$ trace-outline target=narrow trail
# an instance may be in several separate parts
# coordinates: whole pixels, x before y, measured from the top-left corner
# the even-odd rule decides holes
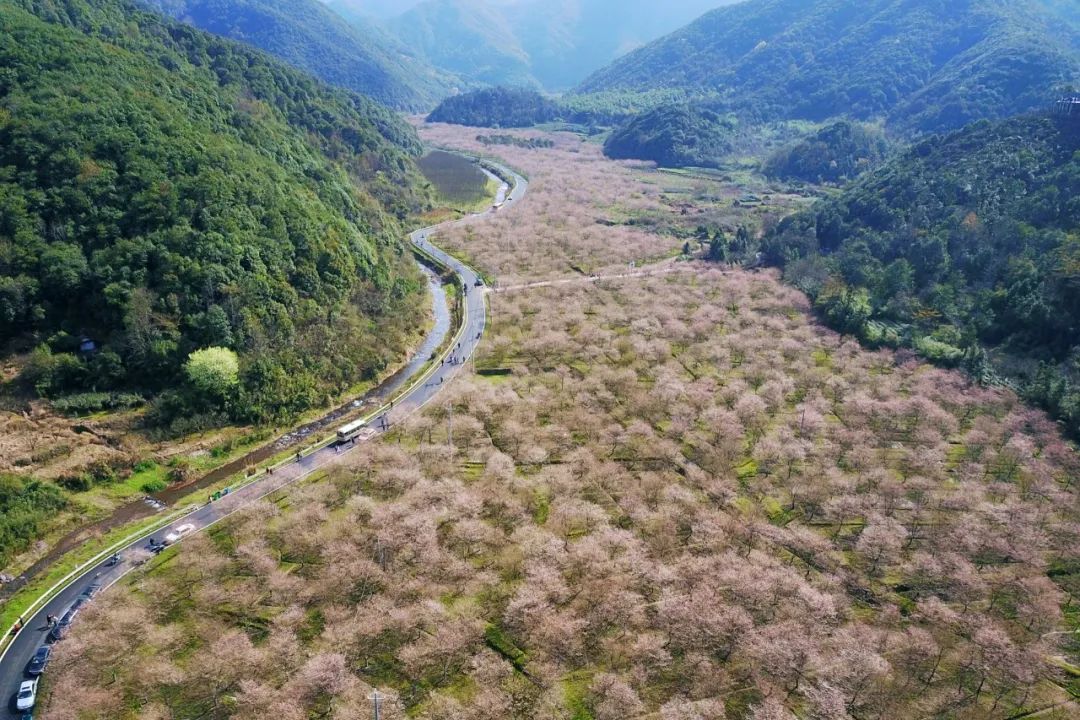
[[[491,293],[498,294],[537,288],[596,283],[606,280],[639,278],[659,276],[667,274],[687,272],[700,272],[700,267],[688,264],[682,264],[676,265],[676,260],[665,260],[654,264],[643,266],[640,270],[620,273],[603,273],[586,276],[532,282],[498,287],[490,290]]]

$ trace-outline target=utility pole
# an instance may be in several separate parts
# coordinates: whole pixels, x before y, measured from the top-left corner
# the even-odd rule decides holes
[[[453,406],[452,402],[448,404],[448,446],[451,451],[451,455],[453,452],[452,424],[453,412]]]
[[[374,720],[380,720],[380,697],[377,689],[373,689],[373,694],[369,697],[373,700],[374,708]]]

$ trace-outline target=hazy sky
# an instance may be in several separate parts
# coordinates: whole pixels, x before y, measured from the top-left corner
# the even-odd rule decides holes
[[[387,18],[403,13],[424,0],[322,0],[330,3],[348,6],[354,9],[378,17]],[[682,5],[699,5],[701,0],[656,0],[657,4],[662,2],[666,7],[676,7]],[[485,0],[492,5],[516,5],[536,2],[538,0]],[[730,4],[734,0],[716,0],[715,4],[717,7],[726,4]]]

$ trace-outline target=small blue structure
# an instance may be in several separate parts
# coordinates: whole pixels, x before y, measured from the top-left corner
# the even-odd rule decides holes
[[[96,343],[90,338],[86,336],[82,336],[80,339],[80,343],[79,348],[80,352],[89,354],[94,352],[97,350]]]
[[[1055,105],[1055,114],[1066,117],[1076,118],[1080,118],[1080,96],[1070,96],[1061,98]]]

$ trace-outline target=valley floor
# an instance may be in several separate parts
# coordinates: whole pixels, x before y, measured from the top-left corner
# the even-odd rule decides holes
[[[1044,718],[1075,718],[1077,644],[1062,632],[1078,626],[1073,595],[1080,591],[1079,457],[1048,419],[1005,391],[976,388],[966,378],[894,352],[871,352],[817,324],[804,297],[772,274],[676,259],[698,222],[755,228],[804,201],[780,188],[753,188],[768,199],[747,207],[732,204],[746,191],[741,182],[670,176],[602,159],[598,147],[571,135],[554,135],[555,148],[487,147],[530,178],[530,195],[505,213],[466,224],[438,239],[506,290],[489,294],[491,325],[470,373],[462,374],[427,410],[340,467],[268,499],[164,555],[91,605],[52,660],[44,718],[370,718],[373,688],[381,697],[381,717],[604,720],[808,720],[940,718],[1004,720],[1031,711]],[[426,127],[428,141],[476,151],[475,130]],[[661,261],[664,272],[631,274]]]

